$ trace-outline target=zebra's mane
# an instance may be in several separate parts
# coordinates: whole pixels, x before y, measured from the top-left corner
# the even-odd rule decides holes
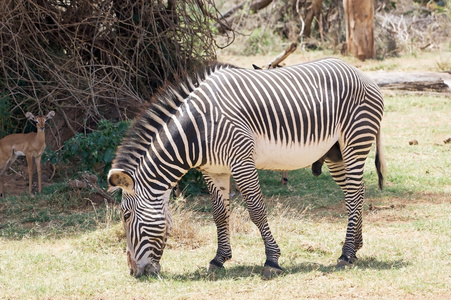
[[[191,75],[187,74],[171,83],[167,83],[154,94],[148,105],[144,108],[142,113],[135,118],[116,153],[116,158],[114,159],[112,168],[125,170],[132,174],[139,163],[139,159],[147,152],[150,143],[154,138],[156,134],[162,127],[161,120],[165,123],[172,116],[187,97],[204,81],[211,75],[219,70],[227,68],[238,68],[233,65],[215,62],[195,72]]]

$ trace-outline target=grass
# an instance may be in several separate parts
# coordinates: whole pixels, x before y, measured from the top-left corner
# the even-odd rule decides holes
[[[346,215],[342,194],[325,169],[319,178],[313,177],[308,169],[289,172],[289,185],[280,187],[280,172],[261,171],[260,176],[272,231],[282,250],[280,262],[285,271],[283,275],[268,281],[262,279],[264,248],[257,229],[250,221],[240,196],[233,198],[231,223],[233,259],[225,264],[225,269],[212,274],[206,273],[206,265],[216,251],[216,231],[211,217],[208,196],[173,200],[172,205],[174,227],[162,260],[162,274],[158,277],[134,278],[128,275],[126,260],[124,235],[117,207],[96,202],[91,194],[79,194],[67,190],[61,185],[46,188],[43,193],[34,197],[8,197],[0,200],[0,299],[221,299],[362,298],[377,299],[381,298],[442,299],[451,297],[451,230],[451,144],[444,144],[443,140],[451,136],[451,103],[449,98],[387,93],[383,129],[388,166],[387,183],[384,192],[377,190],[373,151],[365,169],[366,201],[364,208],[364,247],[358,252],[359,260],[352,268],[336,270],[334,265],[340,254],[346,226]],[[395,205],[389,209],[369,210],[369,203],[378,206]],[[411,139],[417,139],[418,145],[408,145]]]

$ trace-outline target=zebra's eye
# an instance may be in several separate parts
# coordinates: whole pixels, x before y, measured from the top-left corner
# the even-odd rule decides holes
[[[127,222],[131,215],[131,213],[129,212],[124,212],[123,214],[124,222]]]

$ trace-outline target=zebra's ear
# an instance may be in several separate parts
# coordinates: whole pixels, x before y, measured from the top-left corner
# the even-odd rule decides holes
[[[108,177],[108,181],[110,185],[109,191],[113,191],[117,188],[121,188],[124,191],[129,194],[134,194],[134,181],[132,177],[121,169],[111,169],[109,172]]]

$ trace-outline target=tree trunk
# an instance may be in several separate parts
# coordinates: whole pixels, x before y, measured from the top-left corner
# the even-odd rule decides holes
[[[322,8],[322,0],[309,0],[311,1],[307,1],[305,5],[307,6],[306,10],[305,19],[305,26],[303,34],[303,36],[308,37],[310,37],[311,33],[311,27],[314,17],[316,17],[318,23],[320,21],[320,17]]]
[[[370,58],[375,58],[374,33],[373,32],[374,6],[374,0],[343,0],[343,4],[346,18],[346,30],[347,52],[362,60]]]

